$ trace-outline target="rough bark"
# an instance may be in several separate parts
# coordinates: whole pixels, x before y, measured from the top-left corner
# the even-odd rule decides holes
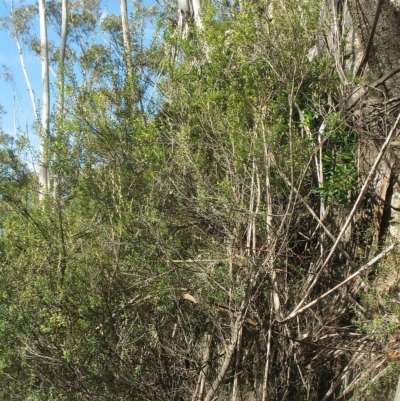
[[[400,20],[399,15],[394,7],[389,0],[348,0],[348,6],[354,28],[364,49],[368,65],[374,79],[378,79],[388,72],[396,67],[400,64]],[[388,99],[400,95],[400,76],[397,74],[386,81],[383,85]],[[374,31],[374,22],[377,17],[376,28]]]
[[[400,94],[400,56],[400,16],[397,6],[391,0],[349,0],[347,4],[352,23],[352,28],[356,36],[353,40],[353,51],[359,55],[352,55],[359,61],[354,67],[355,76],[367,77],[367,82],[373,82],[356,89],[347,106],[355,123],[360,136],[360,172],[368,171],[376,156],[381,142],[387,135],[400,109],[398,98]],[[372,237],[374,244],[378,241],[382,231],[381,227],[385,224],[382,219],[387,194],[391,192],[389,185],[392,171],[397,168],[396,157],[393,151],[390,147],[388,152],[378,169],[378,174],[374,182],[375,193],[373,194],[372,201],[375,205],[376,214],[373,218],[376,223]]]

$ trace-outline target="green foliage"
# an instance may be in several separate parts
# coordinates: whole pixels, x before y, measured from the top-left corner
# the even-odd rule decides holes
[[[355,185],[354,140],[339,112],[333,112],[327,102],[337,79],[332,70],[330,57],[306,58],[318,28],[319,2],[280,1],[269,18],[259,4],[246,3],[241,10],[211,2],[203,8],[204,31],[190,25],[191,40],[183,40],[170,28],[157,23],[164,36],[144,48],[142,17],[156,14],[137,6],[131,18],[134,73],[128,74],[123,58],[123,44],[118,17],[109,16],[103,20],[101,30],[109,36],[113,46],[89,45],[65,64],[65,113],[56,113],[52,121],[53,135],[46,144],[53,191],[39,203],[37,182],[8,139],[4,136],[0,154],[1,209],[7,211],[1,221],[0,290],[0,334],[2,399],[62,400],[183,399],[197,386],[196,376],[207,364],[207,382],[215,378],[238,310],[252,311],[263,322],[268,320],[270,285],[267,271],[272,264],[294,281],[318,258],[314,243],[298,238],[314,235],[315,226],[300,199],[310,199],[311,206],[317,210],[321,199],[332,204],[343,203]],[[92,33],[99,27],[96,3],[91,10],[77,5],[70,17],[76,41],[81,33]],[[316,189],[314,157],[319,145],[316,134],[324,120],[323,145],[324,186]],[[248,351],[243,353],[243,374],[239,383],[255,382]],[[212,335],[209,360],[202,361],[206,336]],[[247,325],[243,330],[243,344],[253,344],[256,323],[251,322],[253,334],[246,339]],[[51,19],[60,20],[56,2],[50,2]],[[286,290],[287,303],[297,295],[295,285]],[[265,332],[261,350],[256,351],[265,356]],[[297,110],[306,110],[303,121]]]
[[[325,120],[326,124],[325,131],[325,140],[323,156],[323,160],[324,180],[323,187],[315,189],[314,192],[319,194],[325,200],[331,204],[345,204],[350,202],[349,196],[351,191],[356,189],[358,176],[356,161],[356,134],[349,132],[343,117],[339,114],[334,113],[328,115]]]

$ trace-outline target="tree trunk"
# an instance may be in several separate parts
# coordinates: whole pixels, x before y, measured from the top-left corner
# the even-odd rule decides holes
[[[124,55],[126,66],[128,72],[127,76],[131,76],[132,72],[132,66],[131,55],[132,51],[130,38],[129,31],[129,23],[127,13],[127,5],[126,0],[120,0],[120,4],[121,18],[123,34],[124,46]]]
[[[390,0],[348,0],[348,6],[354,28],[359,38],[364,51],[364,57],[375,80],[377,80],[400,64],[399,56],[400,52],[400,18]],[[382,84],[386,95],[389,99],[400,95],[400,76],[398,73]]]
[[[400,94],[400,56],[400,16],[391,0],[348,0],[348,8],[353,24],[353,28],[359,40],[362,55],[361,60],[355,70],[355,76],[361,76],[366,72],[371,75],[370,79],[374,83],[360,91],[356,101],[362,100],[356,105],[359,109],[352,114],[358,116],[359,132],[363,132],[360,144],[361,148],[360,159],[360,171],[368,171],[377,154],[381,141],[386,137],[398,114],[400,108],[398,98]],[[387,195],[389,192],[390,178],[396,168],[396,159],[390,147],[388,152],[378,169],[378,173],[373,184],[375,195],[373,201],[375,205],[375,225],[372,240],[376,243],[382,234],[382,227],[386,224],[383,220],[383,212]],[[391,210],[392,220],[398,212]]]
[[[198,28],[202,28],[203,26],[199,14],[200,13],[201,1],[199,0],[178,0],[178,25],[181,29],[183,33],[183,37],[187,38],[188,32],[188,24],[190,20],[194,20]]]
[[[39,173],[40,193],[39,198],[43,200],[44,194],[48,191],[49,185],[49,181],[46,152],[46,143],[49,133],[49,117],[50,105],[49,82],[49,71],[48,48],[45,0],[39,0],[39,9],[40,31],[41,53],[42,85],[41,121],[40,134],[40,148]]]
[[[396,391],[394,401],[400,401],[400,377],[399,375],[399,380],[398,382]]]
[[[67,38],[67,18],[68,0],[62,0],[62,23],[60,47],[59,56],[59,83],[60,81],[58,104],[58,110],[59,114],[64,114],[64,78],[65,74],[64,67],[65,57],[65,53]]]

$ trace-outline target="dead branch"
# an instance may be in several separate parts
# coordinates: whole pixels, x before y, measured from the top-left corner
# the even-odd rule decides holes
[[[372,266],[389,253],[396,245],[400,243],[399,240],[388,247],[383,251],[372,259],[366,264],[363,266],[356,272],[351,275],[346,279],[339,284],[323,294],[318,297],[314,300],[298,310],[294,310],[291,314],[279,323],[284,323],[292,319],[296,316],[304,312],[323,299],[328,296],[347,283],[364,271]]]
[[[241,310],[236,317],[234,325],[231,336],[230,344],[228,345],[224,360],[219,372],[216,378],[211,385],[211,387],[206,395],[204,401],[212,401],[217,390],[221,382],[224,378],[230,365],[233,354],[237,344],[240,328],[242,327],[243,321],[243,314],[244,310]]]
[[[379,0],[377,6],[374,19],[371,30],[370,34],[363,57],[356,71],[355,76],[357,79],[361,74],[362,72],[366,63],[367,63],[372,46],[373,40],[375,33],[381,10],[384,0]]]
[[[335,252],[343,236],[351,222],[363,199],[367,192],[369,185],[374,177],[377,169],[388,147],[391,140],[394,135],[400,120],[400,112],[397,118],[378,155],[361,189],[357,199],[354,204],[353,207],[346,220],[329,253],[319,271],[300,302],[289,316],[290,316],[299,310],[311,293],[313,289],[319,280],[325,267],[327,266]]]

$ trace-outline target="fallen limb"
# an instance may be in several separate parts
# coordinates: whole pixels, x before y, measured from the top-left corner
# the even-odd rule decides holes
[[[360,100],[363,97],[368,93],[371,89],[376,88],[384,83],[393,76],[399,73],[400,71],[400,66],[397,66],[384,75],[380,78],[371,84],[367,86],[362,86],[358,87],[355,91],[353,91],[351,96],[351,100],[347,105],[347,110],[349,110],[355,106]]]
[[[284,323],[292,319],[298,315],[309,309],[320,301],[328,296],[350,281],[364,271],[372,266],[381,259],[389,253],[396,245],[400,243],[399,240],[388,247],[383,251],[372,259],[366,264],[363,266],[356,272],[351,275],[346,279],[339,284],[334,287],[318,297],[314,300],[301,308],[292,312],[289,316],[279,322],[280,323]]]

